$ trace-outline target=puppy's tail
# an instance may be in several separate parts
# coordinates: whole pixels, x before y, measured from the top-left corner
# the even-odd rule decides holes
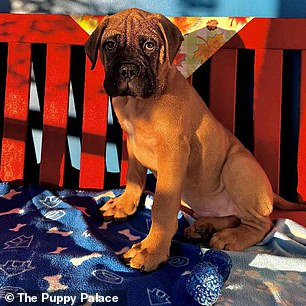
[[[306,204],[303,204],[291,202],[286,200],[280,196],[274,193],[273,196],[273,204],[276,208],[284,210],[301,211],[306,211]]]

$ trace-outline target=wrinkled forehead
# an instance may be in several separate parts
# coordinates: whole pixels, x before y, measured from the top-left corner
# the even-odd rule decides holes
[[[159,33],[160,31],[158,25],[158,19],[151,14],[145,16],[137,14],[130,15],[126,16],[119,16],[117,14],[110,17],[107,29],[103,35],[102,42],[111,37],[116,36],[120,37],[124,40],[127,45],[136,43],[139,41],[139,37],[154,38],[152,39],[159,40],[160,35]]]

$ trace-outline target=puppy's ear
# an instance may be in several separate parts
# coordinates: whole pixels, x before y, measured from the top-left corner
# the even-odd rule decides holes
[[[157,15],[158,21],[159,19],[158,26],[161,32],[163,41],[164,41],[164,49],[165,47],[164,54],[165,58],[172,64],[173,61],[179,49],[184,38],[181,32],[177,26],[172,23],[169,19],[162,15]]]
[[[104,31],[108,24],[108,18],[105,18],[102,23],[98,26],[90,36],[86,42],[85,45],[85,51],[90,60],[92,65],[91,70],[93,70],[96,64],[98,53],[99,48],[101,43],[101,39]]]

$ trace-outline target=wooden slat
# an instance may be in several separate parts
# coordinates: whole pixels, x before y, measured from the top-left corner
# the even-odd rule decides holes
[[[120,186],[122,186],[126,185],[126,179],[128,168],[128,158],[127,143],[127,137],[126,133],[123,132],[122,139],[122,155],[121,159],[120,178]]]
[[[306,40],[304,39],[306,26],[306,19],[280,18],[254,18],[229,41],[225,44],[224,48],[231,48],[268,49],[289,49],[293,50],[306,49]]]
[[[274,208],[272,214],[270,215],[270,219],[273,220],[284,218],[292,220],[306,227],[306,212],[304,211],[289,211],[285,210],[277,209]],[[297,208],[298,210],[298,206],[297,204]]]
[[[8,50],[8,64],[6,86],[6,91],[4,111],[4,122],[2,146],[1,159],[0,179],[4,181],[18,180],[22,180],[24,172],[25,150],[27,131],[27,123],[29,98],[30,76],[31,54],[31,45],[26,43],[9,43]]]
[[[104,69],[99,60],[94,71],[90,71],[91,64],[87,57],[86,59],[85,91],[84,94],[84,104],[82,136],[82,148],[80,170],[80,175],[79,186],[82,188],[87,188],[100,189],[104,187],[105,157],[107,123],[108,96],[103,89]]]
[[[235,121],[235,115],[236,93],[236,86],[237,54],[237,50],[220,49],[211,59],[210,94],[210,108],[213,113],[220,122],[227,128],[234,133]]]
[[[89,35],[69,16],[62,15],[30,14],[17,15],[15,14],[0,14],[0,42],[8,42],[19,41],[33,43],[52,43],[75,44],[84,44]]]
[[[266,172],[271,182],[274,192],[279,192],[279,186],[280,160],[281,110],[282,88],[282,50],[263,50],[256,50],[255,55],[254,80],[254,155]]]
[[[306,202],[306,50],[303,50],[301,57],[301,70],[300,93],[300,123],[299,134],[298,155],[298,192],[302,200]]]
[[[68,104],[69,94],[70,62],[70,46],[66,45],[48,44],[47,49],[46,74],[46,79],[43,121],[43,129],[42,152],[40,170],[40,183],[50,185],[59,186],[63,186],[65,154],[67,127]]]

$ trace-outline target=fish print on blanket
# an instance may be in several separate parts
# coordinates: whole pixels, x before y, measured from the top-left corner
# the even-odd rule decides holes
[[[7,260],[4,264],[0,264],[0,272],[1,272],[6,275],[4,276],[10,277],[22,274],[27,272],[36,268],[33,266],[32,265],[32,261],[30,260],[23,261],[15,260]]]
[[[5,247],[4,249],[24,248],[29,248],[33,240],[34,235],[32,235],[28,237],[24,235],[22,235],[4,243]]]

